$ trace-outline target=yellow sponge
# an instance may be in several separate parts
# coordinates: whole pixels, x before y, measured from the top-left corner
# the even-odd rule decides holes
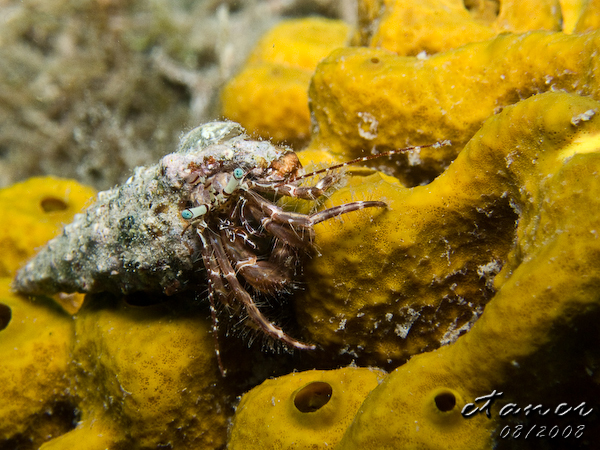
[[[343,369],[328,371],[312,371],[293,373],[274,379],[268,380],[244,395],[236,413],[228,446],[230,450],[251,450],[284,448],[313,449],[331,449],[338,443],[366,395],[385,377],[385,372],[374,369],[348,367]]]

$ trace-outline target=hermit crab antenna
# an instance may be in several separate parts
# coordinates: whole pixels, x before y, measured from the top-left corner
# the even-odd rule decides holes
[[[391,156],[412,151],[418,151],[424,148],[438,148],[451,145],[450,140],[445,140],[434,143],[425,145],[405,147],[405,148],[387,151],[372,155],[361,157],[342,163],[331,166],[296,177],[286,181],[287,182],[293,181],[294,182],[303,179],[312,177],[319,174],[344,167],[350,165],[375,159],[388,156]]]

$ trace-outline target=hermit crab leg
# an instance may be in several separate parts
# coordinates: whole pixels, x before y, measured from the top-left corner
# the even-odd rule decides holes
[[[235,262],[235,270],[253,287],[261,292],[272,294],[285,290],[286,286],[290,283],[290,276],[281,266],[271,261],[259,260],[256,254],[249,250],[245,243],[235,236],[233,240],[226,239],[226,235],[225,230],[221,230],[221,239],[229,260]]]
[[[411,146],[403,148],[386,151],[372,155],[365,156],[356,158],[352,160],[331,166],[298,176],[294,176],[290,179],[278,183],[281,185],[292,183],[296,183],[300,180],[313,177],[314,176],[322,173],[329,172],[332,170],[341,169],[349,165],[353,165],[359,163],[390,156],[417,151],[428,148],[438,148],[452,145],[450,140],[444,140],[435,143],[417,146]],[[279,185],[274,186],[279,188]]]
[[[226,377],[226,370],[222,362],[220,351],[218,336],[218,320],[214,297],[214,293],[217,292],[224,296],[225,290],[218,265],[212,248],[208,242],[207,235],[208,231],[200,232],[199,230],[198,234],[203,244],[201,252],[208,279],[208,297],[210,306],[210,310],[212,322],[212,330],[215,343],[215,352],[217,359],[219,369],[222,376]]]
[[[256,242],[250,238],[250,236],[247,231],[240,227],[225,227],[221,229],[222,233],[222,237],[224,241],[234,242],[240,239],[243,241],[244,245],[254,250],[258,250],[258,246]]]
[[[254,192],[250,191],[246,193],[248,197],[260,210],[266,216],[261,219],[262,226],[276,236],[285,241],[290,245],[301,248],[311,244],[314,234],[313,226],[321,222],[335,217],[340,215],[370,207],[387,207],[387,203],[380,201],[358,201],[345,204],[323,210],[311,215],[307,215],[285,211],[278,206],[270,202]],[[298,231],[302,232],[302,236],[298,235]]]
[[[349,212],[356,211],[371,207],[379,207],[384,208],[388,206],[384,201],[357,201],[345,204],[326,209],[315,213],[309,216],[311,226]]]
[[[238,204],[236,208],[239,211],[237,212],[240,222],[248,233],[254,236],[263,236],[263,234],[252,225],[246,215],[247,213],[248,202],[246,198],[242,197]]]
[[[252,191],[245,192],[251,201],[249,204],[250,213],[256,218],[267,231],[288,244],[296,248],[300,248],[309,249],[314,235],[310,221],[307,215],[285,211],[279,207]]]
[[[289,245],[284,241],[276,238],[268,260],[272,264],[279,268],[280,271],[285,274],[288,280],[285,287],[290,291],[294,286],[294,276],[298,267],[299,257],[297,250],[293,247]]]
[[[299,186],[295,183],[279,182],[259,183],[261,182],[251,182],[251,189],[255,189],[256,191],[273,193],[281,195],[309,200],[314,200],[324,195],[324,193],[340,178],[328,173],[313,186]]]
[[[272,324],[260,311],[252,298],[248,293],[241,285],[236,275],[226,254],[219,235],[214,234],[207,235],[210,245],[215,252],[215,255],[220,267],[222,274],[234,292],[235,296],[244,306],[251,320],[261,328],[266,334],[295,348],[303,350],[314,350],[316,346],[303,343],[294,339],[283,332],[282,329]]]

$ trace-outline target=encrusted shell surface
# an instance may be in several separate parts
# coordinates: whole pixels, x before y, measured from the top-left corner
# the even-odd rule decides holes
[[[108,292],[163,291],[169,293],[185,290],[187,286],[200,284],[204,276],[197,258],[199,239],[191,230],[184,232],[187,222],[180,217],[181,210],[185,208],[189,198],[190,186],[186,181],[191,172],[217,160],[223,168],[241,166],[248,169],[268,164],[281,155],[281,151],[268,142],[249,140],[242,127],[235,122],[211,122],[194,129],[182,137],[177,152],[164,156],[158,164],[147,167],[138,167],[124,185],[98,193],[96,201],[64,228],[62,234],[53,239],[17,273],[13,286],[16,291],[27,294],[51,294],[59,292]]]

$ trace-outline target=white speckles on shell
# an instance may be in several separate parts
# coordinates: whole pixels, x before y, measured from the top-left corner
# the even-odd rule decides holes
[[[225,164],[225,170],[232,170],[236,167],[240,167],[245,171],[249,171],[256,167],[264,168],[269,166],[273,161],[281,157],[283,150],[275,147],[268,141],[248,141],[246,134],[241,134],[239,125],[231,122],[215,122],[198,128],[203,128],[210,124],[214,135],[212,140],[201,138],[202,145],[192,143],[193,139],[201,134],[193,130],[183,137],[184,144],[180,145],[178,152],[167,155],[161,159],[159,166],[166,183],[174,188],[180,188],[184,186],[187,179],[193,171],[189,167],[194,167],[200,178],[205,175],[197,168],[204,164],[207,169],[215,168],[216,164],[212,167],[204,162],[208,157]],[[214,124],[221,124],[228,133],[217,133]],[[228,137],[227,141],[222,139],[222,134]],[[237,127],[231,128],[232,123]]]
[[[195,128],[184,135],[180,140],[179,148],[177,153],[183,154],[190,153],[196,153],[210,145],[218,143],[223,141],[227,141],[244,134],[244,129],[238,124],[234,122],[211,122]]]
[[[190,164],[195,163],[194,155],[173,153],[163,157],[160,163],[163,173],[168,183],[173,187],[180,188],[184,185],[185,180],[191,173]]]
[[[137,167],[126,184],[98,194],[96,202],[81,214],[75,216],[73,222],[65,227],[62,234],[52,240],[17,274],[13,286],[17,291],[28,294],[51,294],[59,292],[102,292],[165,291],[172,292],[199,285],[204,277],[193,259],[200,243],[191,230],[183,232],[187,224],[180,216],[181,209],[189,197],[189,190],[185,189],[184,178],[190,174],[190,163],[201,164],[206,156],[214,154],[222,159],[224,154],[218,147],[224,145],[231,150],[232,163],[244,162],[249,168],[254,164],[253,155],[269,163],[281,155],[269,142],[247,141],[240,125],[230,122],[213,122],[197,128],[184,135],[177,152],[164,157],[159,164],[148,167]]]

